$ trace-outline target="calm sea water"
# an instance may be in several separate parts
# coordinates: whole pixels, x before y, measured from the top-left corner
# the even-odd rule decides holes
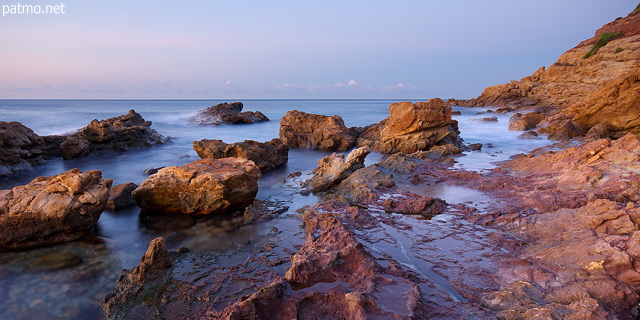
[[[0,100],[0,121],[19,121],[41,135],[59,134],[72,132],[86,125],[93,119],[105,119],[124,114],[133,109],[152,122],[152,127],[160,133],[173,138],[171,143],[151,148],[106,156],[54,161],[31,170],[0,178],[0,190],[28,183],[35,177],[55,175],[73,168],[79,168],[84,171],[98,169],[103,172],[103,177],[113,179],[114,185],[127,182],[141,183],[146,177],[144,169],[184,164],[199,159],[192,147],[192,141],[203,139],[219,139],[229,143],[247,139],[265,141],[278,137],[280,116],[293,109],[311,113],[342,116],[347,126],[364,126],[376,123],[388,116],[388,105],[399,100],[244,100],[244,111],[262,111],[272,121],[246,125],[195,126],[188,123],[188,118],[200,109],[226,101],[215,100]],[[153,238],[166,235],[170,231],[151,228],[140,221],[138,208],[114,212],[103,212],[94,235],[104,242],[99,244],[77,243],[16,253],[0,253],[0,319],[29,319],[39,315],[50,318],[98,319],[103,315],[98,301],[111,290],[121,269],[135,266]],[[222,250],[236,243],[253,240],[269,231],[273,226],[298,233],[300,223],[296,216],[295,209],[318,202],[316,197],[299,195],[290,187],[279,182],[291,172],[301,171],[304,178],[317,164],[317,160],[330,153],[321,151],[291,149],[287,166],[266,174],[261,178],[258,199],[284,201],[291,209],[282,217],[269,223],[248,227],[233,233],[202,234],[172,244],[173,248],[185,245],[197,250]],[[456,117],[464,140],[468,143],[481,143],[492,146],[457,158],[457,166],[471,170],[491,169],[493,162],[507,159],[514,154],[524,152],[548,144],[546,140],[535,141],[515,139],[520,133],[507,131],[509,115],[499,114],[497,122],[482,122],[475,119],[488,116],[475,114],[485,109],[453,108],[463,113]],[[52,253],[68,253],[81,258],[82,264],[61,270],[47,271],[38,266],[43,257]],[[465,192],[452,192],[446,188],[431,188],[431,196],[439,196],[452,203],[466,200]],[[384,156],[372,153],[367,159],[367,164],[375,163]]]

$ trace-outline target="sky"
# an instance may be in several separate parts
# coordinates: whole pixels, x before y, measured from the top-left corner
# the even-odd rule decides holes
[[[555,62],[559,55],[593,35],[596,29],[620,16],[625,16],[636,7],[637,2],[626,0],[450,0],[446,1],[372,0],[223,1],[111,0],[7,0],[0,3],[4,12],[0,19],[0,99],[364,99],[425,99],[434,97],[467,99],[478,96],[485,87],[519,79]],[[17,4],[56,8],[58,14],[28,14],[25,7],[20,14]]]

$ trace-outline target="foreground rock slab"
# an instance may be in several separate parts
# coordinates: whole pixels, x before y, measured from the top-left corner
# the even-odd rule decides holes
[[[461,140],[458,135],[457,121],[451,119],[452,112],[451,108],[444,105],[443,100],[435,98],[425,102],[418,102],[414,104],[410,102],[400,102],[392,104],[389,108],[389,117],[377,124],[367,128],[357,140],[357,146],[368,146],[374,151],[391,154],[399,152],[410,153],[421,151],[427,151],[436,146],[452,145],[458,148],[457,153],[461,152]]]
[[[239,209],[253,202],[258,191],[257,181],[262,174],[253,161],[239,158],[226,158],[216,159],[206,158],[178,167],[174,166],[161,169],[144,181],[132,194],[134,200],[143,210],[154,212],[193,214],[213,214],[229,212]]]
[[[163,136],[153,129],[150,128],[152,121],[145,121],[140,114],[136,113],[134,110],[130,110],[128,114],[100,121],[94,120],[79,131],[68,136],[60,145],[60,149],[64,159],[69,159],[93,155],[102,155],[114,152],[120,152],[162,144],[168,142],[169,138]]]
[[[4,231],[0,232],[0,250],[12,250],[51,245],[80,239],[88,235],[94,228],[106,204],[112,182],[110,179],[102,179],[101,171],[95,170],[82,173],[79,169],[73,169],[60,175],[48,177],[40,177],[35,179],[27,185],[16,187],[11,190],[0,191],[0,229]]]
[[[307,113],[295,110],[290,110],[280,120],[280,139],[288,146],[309,149],[316,149],[332,151],[345,151],[349,149],[354,145],[356,138],[356,134],[346,127],[342,118],[336,115],[332,116],[327,116]]]
[[[193,147],[200,158],[217,158],[234,157],[252,160],[259,167],[262,172],[272,170],[287,163],[288,157],[289,146],[286,145],[278,138],[262,143],[256,141],[250,140],[228,144],[220,140],[214,140],[204,139],[193,142]]]
[[[240,102],[236,102],[232,103],[222,103],[199,111],[191,120],[197,124],[202,125],[238,124],[251,124],[257,122],[269,121],[269,118],[259,111],[248,111],[242,112],[244,105]]]

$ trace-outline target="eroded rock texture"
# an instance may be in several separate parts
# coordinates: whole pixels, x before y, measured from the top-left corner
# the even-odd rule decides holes
[[[356,138],[356,134],[346,127],[342,118],[336,115],[332,116],[327,116],[307,113],[295,110],[290,110],[280,120],[280,139],[288,146],[309,149],[316,149],[332,151],[344,151],[349,149],[354,145]]]
[[[46,137],[42,137],[33,132],[31,129],[18,122],[8,122],[0,121],[0,177],[18,171],[31,169],[34,165],[38,165],[53,157],[58,156],[55,143],[50,143]]]
[[[289,146],[285,145],[281,140],[276,138],[264,143],[251,140],[247,140],[240,142],[228,144],[220,140],[213,140],[205,139],[193,142],[193,147],[200,158],[215,158],[236,157],[251,160],[259,167],[261,171],[269,171],[287,163],[288,157]]]
[[[112,182],[110,179],[102,179],[101,171],[95,170],[82,173],[79,169],[72,169],[62,174],[49,177],[40,177],[35,179],[27,185],[15,187],[11,190],[0,191],[0,230],[0,250],[24,249],[34,247],[51,245],[76,240],[86,236],[93,230],[106,204]]]

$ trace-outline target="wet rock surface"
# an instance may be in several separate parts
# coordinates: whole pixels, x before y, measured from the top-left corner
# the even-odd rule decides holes
[[[143,210],[151,212],[192,214],[215,214],[235,211],[252,203],[258,191],[258,186],[257,182],[261,175],[260,171],[253,161],[239,158],[224,158],[218,159],[204,158],[179,167],[169,167],[161,169],[156,173],[147,178],[132,194],[134,200]]]
[[[222,103],[199,111],[195,116],[191,118],[191,121],[199,125],[209,125],[232,124],[251,124],[257,122],[269,121],[269,118],[259,111],[242,111],[244,107],[243,103],[239,102],[232,103]]]
[[[334,153],[319,160],[317,168],[313,170],[313,176],[308,180],[306,182],[310,187],[313,192],[323,191],[328,189],[339,183],[357,170],[364,167],[364,162],[367,155],[372,151],[367,147],[361,147],[350,152],[346,157],[342,154]]]
[[[428,150],[436,146],[450,145],[461,148],[461,140],[458,135],[457,121],[451,119],[452,110],[439,99],[431,99],[426,102],[418,102],[414,104],[410,102],[400,102],[392,104],[389,108],[390,117],[366,129],[358,138],[357,146],[369,146],[372,150],[383,153],[395,153],[399,152],[410,153],[423,150]]]
[[[153,129],[150,128],[152,121],[145,121],[140,114],[136,113],[134,110],[130,110],[128,114],[112,118],[99,121],[94,119],[91,123],[78,131],[66,137],[64,141],[60,144],[60,150],[64,159],[69,159],[93,155],[102,155],[116,152],[120,152],[152,146],[168,142],[169,138],[163,136]]]
[[[4,176],[12,173],[18,171],[31,169],[33,166],[41,164],[54,157],[55,153],[52,149],[57,149],[56,144],[49,143],[45,138],[38,135],[29,128],[18,122],[8,122],[0,121],[0,176]]]
[[[220,140],[213,140],[205,139],[193,142],[193,147],[200,158],[215,158],[236,157],[251,160],[259,167],[262,172],[272,170],[287,163],[288,157],[289,146],[285,145],[281,140],[276,138],[264,143],[251,140],[247,140],[240,142],[228,144]]]
[[[280,130],[279,135],[281,140],[286,144],[292,147],[333,151],[345,151],[349,149],[354,145],[356,138],[356,133],[346,127],[342,118],[336,115],[332,116],[327,116],[307,113],[295,110],[290,110],[280,120]]]
[[[31,183],[8,190],[0,191],[0,226],[3,231],[0,235],[0,250],[10,250],[23,249],[41,246],[48,246],[80,239],[87,236],[94,228],[106,204],[112,182],[110,179],[102,179],[102,174],[98,170],[82,172],[78,169],[73,169],[56,176],[35,178]]]

